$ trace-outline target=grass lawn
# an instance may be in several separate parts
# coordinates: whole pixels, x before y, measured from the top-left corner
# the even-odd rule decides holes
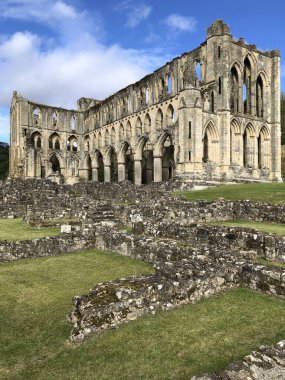
[[[240,227],[253,228],[259,231],[265,232],[268,233],[275,233],[279,235],[285,235],[285,224],[278,224],[262,222],[247,221],[237,220],[239,221],[234,220],[232,221],[221,221],[209,222],[206,224],[216,225],[220,225],[232,227]]]
[[[180,191],[171,193],[174,195],[181,195],[185,196],[187,200],[191,201],[200,200],[214,201],[220,198],[224,198],[228,200],[251,200],[259,202],[270,203],[285,203],[285,183],[259,183],[255,184],[248,184],[226,185],[202,190],[192,191]]]
[[[60,235],[60,229],[57,227],[51,227],[38,229],[33,227],[28,226],[20,219],[0,219],[0,241],[3,240],[13,241],[18,240],[27,240],[46,237],[47,236],[55,236]]]
[[[140,319],[92,338],[78,346],[71,346],[67,341],[71,327],[64,317],[71,309],[71,296],[85,293],[97,283],[131,274],[148,273],[153,269],[147,264],[114,254],[89,251],[83,253],[0,264],[0,293],[0,379],[111,379],[189,379],[192,375],[222,368],[231,362],[241,358],[262,344],[273,344],[285,337],[285,302],[245,289],[237,289],[208,300]]]
[[[284,269],[285,269],[285,262],[268,261],[268,260],[260,258],[259,259],[258,257],[257,262],[266,266],[278,267]]]

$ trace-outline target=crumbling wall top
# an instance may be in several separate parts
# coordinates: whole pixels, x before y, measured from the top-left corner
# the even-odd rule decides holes
[[[214,21],[207,30],[207,39],[214,36],[225,35],[230,35],[231,37],[230,29],[226,23],[222,20],[220,19],[215,21]]]

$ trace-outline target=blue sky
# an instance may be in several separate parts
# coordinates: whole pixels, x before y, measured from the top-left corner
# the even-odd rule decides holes
[[[222,0],[174,0],[31,0],[0,0],[0,141],[9,141],[9,109],[13,90],[19,91],[23,96],[35,101],[68,108],[76,108],[76,100],[82,96],[101,99],[146,75],[181,53],[192,50],[205,40],[207,27],[215,20],[221,18],[228,24],[234,37],[242,37],[262,50],[280,49],[282,54],[285,49],[285,0],[241,0],[237,2]],[[285,61],[281,61],[281,87],[285,92]]]

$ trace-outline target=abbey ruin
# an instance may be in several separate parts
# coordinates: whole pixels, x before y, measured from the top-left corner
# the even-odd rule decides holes
[[[102,101],[84,98],[78,99],[78,111],[43,105],[27,100],[15,91],[11,106],[10,159],[10,176],[23,179],[49,177],[68,184],[88,180],[106,182],[130,180],[136,184],[165,181],[174,178],[212,178],[216,180],[231,180],[248,179],[277,181],[281,179],[280,138],[280,51],[276,50],[261,52],[253,45],[246,44],[243,38],[236,41],[231,34],[228,26],[221,20],[217,20],[207,29],[207,39],[199,47],[176,58],[151,74]]]

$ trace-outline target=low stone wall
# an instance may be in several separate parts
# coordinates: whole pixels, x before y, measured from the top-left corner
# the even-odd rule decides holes
[[[236,286],[238,267],[233,265],[221,266],[208,260],[207,266],[211,267],[211,271],[206,270],[204,261],[195,260],[195,263],[187,260],[176,262],[166,262],[156,265],[156,275],[129,277],[97,285],[88,295],[74,298],[73,302],[74,310],[67,318],[73,325],[70,341],[80,341],[91,335],[97,334],[107,329],[116,327],[123,323],[136,319],[141,316],[155,313],[159,310],[167,310],[183,304],[196,302],[202,298],[209,297],[231,287]]]
[[[191,223],[200,223],[212,221],[235,220],[245,220],[262,221],[278,223],[285,223],[285,205],[274,205],[249,201],[228,201],[222,199],[214,202],[204,201],[188,202],[182,197],[173,197],[166,196],[158,198],[148,199],[149,201],[130,206],[125,210],[130,221],[136,218],[144,220],[148,218],[156,222],[164,221],[179,220],[181,224],[188,225]]]
[[[277,296],[285,300],[285,269],[276,267],[270,267],[259,264],[253,263],[248,263],[242,266],[242,271],[241,276],[242,280],[246,286],[270,295]]]
[[[186,226],[174,221],[171,223],[165,221],[153,223],[149,220],[143,221],[136,221],[132,223],[133,231],[150,237],[151,236],[162,238],[166,237],[183,242],[183,241],[193,248],[194,247],[203,251],[211,249],[224,250],[234,249],[235,250],[252,250],[256,251],[257,256],[270,260],[276,261],[285,262],[285,237],[278,235],[261,232],[254,229],[239,227],[230,227],[210,225],[192,223]]]
[[[25,258],[36,258],[57,255],[78,251],[94,247],[95,243],[93,238],[93,234],[91,235],[79,233],[73,234],[64,234],[54,237],[48,237],[40,239],[26,240],[9,242],[5,241],[0,241],[0,262],[6,262],[13,261]]]
[[[285,341],[283,340],[273,346],[263,346],[258,350],[245,357],[242,361],[229,365],[226,369],[213,374],[207,374],[200,376],[195,376],[190,379],[193,380],[280,380],[285,379]]]

